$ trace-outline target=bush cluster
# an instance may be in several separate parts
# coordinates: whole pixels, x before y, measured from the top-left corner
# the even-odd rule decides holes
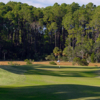
[[[59,59],[62,61],[68,61],[68,60],[67,56],[63,56]]]
[[[89,63],[85,60],[87,59],[80,59],[79,57],[75,57],[73,60],[73,62],[79,64],[77,65],[88,66]]]
[[[34,63],[34,60],[28,59],[23,60],[25,61],[27,65],[32,64],[33,61]]]
[[[54,61],[56,59],[54,55],[53,54],[52,52],[51,54],[44,58],[47,60],[52,61]]]
[[[94,60],[95,57],[95,54],[93,52],[91,55],[91,62],[94,63],[95,62],[95,58]]]
[[[13,63],[11,62],[13,61],[9,62],[8,61],[8,65],[19,66],[21,64]]]
[[[52,61],[53,62],[49,62],[49,64],[54,65],[58,65],[56,63]]]

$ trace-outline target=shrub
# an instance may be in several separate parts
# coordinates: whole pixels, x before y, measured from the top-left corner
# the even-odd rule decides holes
[[[79,57],[75,57],[73,60],[73,62],[79,64],[77,65],[87,66],[89,63],[85,60],[87,59],[80,59]]]
[[[81,65],[84,66],[88,66],[89,63],[85,60],[87,59],[82,59],[81,61]]]
[[[11,60],[9,63],[8,61],[8,65],[12,65],[13,64]]]
[[[49,55],[45,57],[46,60],[50,60],[50,55]]]
[[[68,61],[68,60],[67,56],[61,56],[55,60],[59,60],[58,59],[61,61]]]
[[[31,63],[34,62],[34,60],[28,59],[23,60],[25,61],[27,65],[29,64],[33,64]]]
[[[7,63],[10,65],[17,66],[19,66],[21,64],[13,63],[11,62],[13,61]]]
[[[47,57],[44,58],[47,60],[54,61],[55,59],[55,57],[52,52],[50,56],[49,54]]]
[[[60,59],[63,61],[68,61],[68,58],[65,56],[64,56]]]
[[[79,65],[80,65],[81,59],[79,57],[75,57],[73,60],[74,64],[77,63]]]
[[[29,60],[27,59],[23,60],[26,62]]]
[[[31,61],[27,61],[26,64],[29,65],[27,64],[32,64],[32,62]]]
[[[34,59],[31,61],[34,62]]]
[[[56,63],[52,61],[53,62],[49,62],[49,64],[54,65],[58,65]]]
[[[95,62],[95,58],[94,60],[95,57],[95,54],[93,52],[91,55],[91,62],[94,63]]]

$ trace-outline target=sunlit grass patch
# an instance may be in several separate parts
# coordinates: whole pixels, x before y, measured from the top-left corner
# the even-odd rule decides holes
[[[10,66],[0,66],[0,85],[8,85],[16,83],[23,81],[25,81],[25,76],[23,75],[24,71],[19,70],[15,68],[13,68]]]

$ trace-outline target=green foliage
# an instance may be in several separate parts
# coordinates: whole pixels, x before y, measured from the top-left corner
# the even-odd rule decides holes
[[[72,46],[69,46],[65,47],[63,51],[63,55],[67,57],[69,61],[72,61],[73,57],[74,51]]]
[[[34,62],[34,58],[33,60],[30,61]]]
[[[63,56],[59,59],[63,61],[68,61],[68,60],[67,56]]]
[[[55,57],[52,52],[50,56],[49,54],[47,57],[44,58],[47,60],[54,61],[55,59]]]
[[[99,34],[97,39],[96,40],[97,43],[100,42],[100,34]]]
[[[57,24],[54,22],[53,21],[49,27],[48,26],[49,31],[53,31],[54,32],[57,28]]]
[[[67,57],[69,61],[72,61],[74,57],[78,57],[87,59],[94,51],[96,55],[91,61],[94,62],[93,60],[94,59],[99,62],[100,62],[100,56],[99,51],[100,53],[100,47],[99,43],[100,39],[100,35],[97,33],[100,33],[100,6],[96,7],[93,3],[89,3],[86,5],[79,6],[79,4],[74,2],[71,4],[66,4],[64,3],[60,5],[56,2],[53,6],[49,6],[44,8],[37,8],[24,3],[24,4],[20,2],[13,2],[11,1],[6,4],[5,4],[1,2],[0,5],[0,39],[0,43],[1,47],[4,46],[1,49],[0,58],[5,60],[5,58],[8,59],[25,60],[23,59],[28,58],[38,60],[45,60],[45,55],[50,54],[53,50],[53,52],[60,60],[59,55],[61,55],[63,49],[63,55]],[[48,55],[46,58],[48,60],[55,60],[54,55]],[[27,60],[26,62],[33,62],[28,60]],[[61,48],[62,50],[58,49]]]
[[[94,63],[95,61],[95,54],[93,52],[91,55],[91,62]]]
[[[21,64],[16,63],[12,63],[12,61],[8,62],[8,65],[19,66]]]
[[[63,55],[68,56],[72,56],[73,48],[72,46],[66,46],[63,51]]]
[[[78,63],[76,64],[80,65],[81,59],[79,57],[75,57],[73,60],[73,62]]]
[[[58,65],[56,63],[52,61],[53,62],[49,62],[49,64],[54,65]]]
[[[56,46],[53,50],[53,52],[55,55],[56,56],[60,55],[62,52],[62,50],[57,47]]]
[[[73,62],[78,64],[79,65],[86,66],[90,63],[87,63],[86,59],[80,59],[79,57],[75,57],[73,60]]]
[[[27,65],[32,64],[33,61],[34,63],[34,58],[33,60],[29,59],[25,59],[24,61],[25,61]]]
[[[24,61],[26,62],[30,60],[26,59]]]
[[[33,63],[31,61],[27,61],[26,64],[28,65]]]
[[[85,60],[87,59],[83,59],[82,58],[81,63],[80,65],[84,66],[88,66],[89,63]]]
[[[100,52],[97,52],[95,55],[95,56],[94,60],[95,58],[95,62],[100,62]]]

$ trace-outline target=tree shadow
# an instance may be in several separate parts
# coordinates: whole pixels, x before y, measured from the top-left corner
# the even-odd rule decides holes
[[[100,87],[94,86],[79,85],[71,84],[61,84],[59,85],[54,85],[38,86],[34,86],[18,87],[13,88],[9,87],[9,88],[4,87],[0,87],[0,100],[73,100],[71,99],[75,100],[73,99],[78,100],[76,99],[81,100],[81,99],[84,100],[100,100]]]
[[[68,66],[64,65],[66,66],[60,65],[61,70],[62,69],[65,68],[69,68],[67,69],[71,68],[80,69],[78,68],[83,69],[99,69],[99,67],[95,67],[85,66]],[[42,65],[38,64],[34,64],[34,66],[36,66],[40,68],[54,68],[58,69],[59,67],[59,65],[46,65],[40,64]]]
[[[25,73],[27,71],[25,69],[21,70],[23,69],[18,69],[18,68],[11,66],[9,66],[5,65],[7,66],[3,65],[1,66],[0,67],[2,69],[8,71],[12,73],[19,74]]]
[[[59,66],[51,66],[41,65],[35,64],[37,65],[30,65],[16,66],[0,66],[0,68],[1,68],[8,71],[16,74],[20,74],[24,73],[26,75],[46,75],[51,76],[66,77],[93,77],[97,76],[97,75],[96,71],[92,70],[90,70],[86,71],[88,70],[84,71],[85,68],[87,67],[82,67],[82,68],[80,67],[63,67],[63,66],[60,68],[57,67]],[[83,70],[80,71],[78,71],[78,69],[82,69],[83,68]],[[70,70],[69,69],[69,68],[73,70],[72,71]],[[97,68],[92,68],[95,69]]]
[[[36,69],[32,69],[34,70],[30,70],[25,73],[25,75],[45,75],[52,76],[65,77],[93,77],[97,76],[96,72],[94,71],[54,71],[50,70]]]

